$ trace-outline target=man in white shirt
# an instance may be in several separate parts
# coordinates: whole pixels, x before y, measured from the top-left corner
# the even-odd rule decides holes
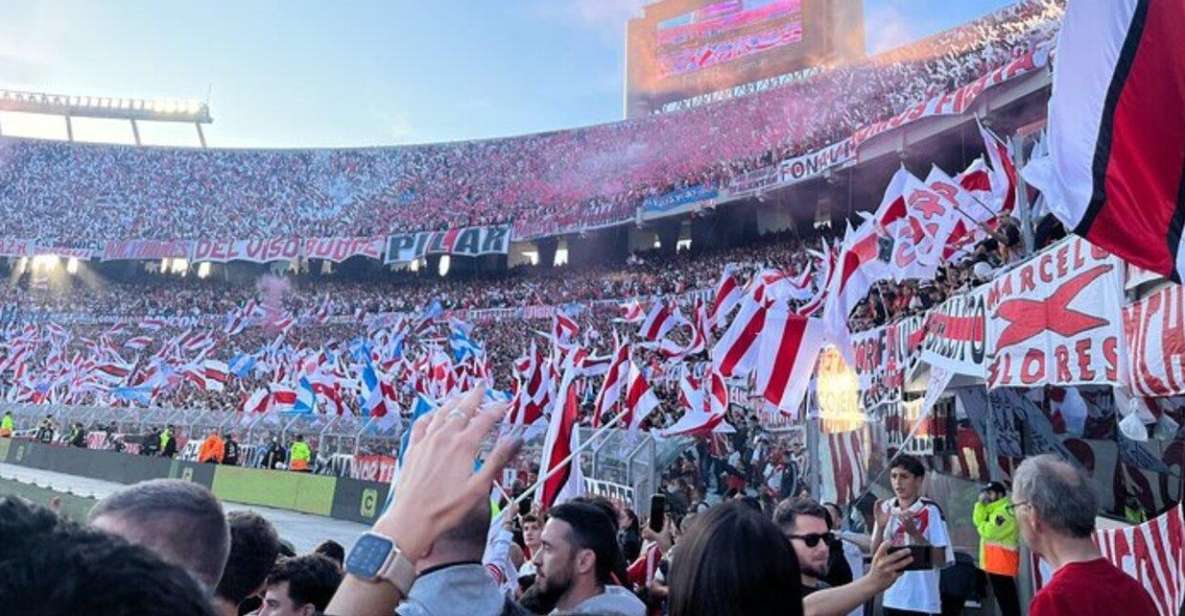
[[[921,497],[926,469],[918,459],[908,455],[900,455],[890,463],[890,482],[896,497],[878,502],[875,509],[876,524],[872,536],[872,551],[876,551],[882,541],[887,541],[893,546],[929,546],[933,569],[906,571],[884,594],[882,602],[884,616],[907,616],[915,614],[941,614],[941,603],[939,585],[941,568],[954,562],[953,550],[941,508],[933,501]]]

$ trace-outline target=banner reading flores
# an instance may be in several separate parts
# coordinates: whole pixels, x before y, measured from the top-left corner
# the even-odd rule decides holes
[[[1118,258],[1076,236],[1071,236],[1054,247],[1039,254],[993,281],[987,288],[986,305],[990,348],[986,382],[989,388],[1005,386],[1028,387],[1044,385],[1121,384],[1120,342],[1123,299],[1122,264]]]

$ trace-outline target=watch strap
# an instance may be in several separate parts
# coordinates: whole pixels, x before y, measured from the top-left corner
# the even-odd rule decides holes
[[[393,548],[392,552],[378,573],[377,577],[393,585],[403,597],[407,597],[416,578],[416,569],[414,564],[392,540]]]

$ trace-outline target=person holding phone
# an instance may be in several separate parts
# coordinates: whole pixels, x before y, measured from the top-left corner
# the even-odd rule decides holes
[[[941,508],[936,502],[921,497],[925,476],[925,467],[916,457],[901,454],[890,462],[890,482],[896,498],[879,501],[875,509],[875,527],[872,536],[872,549],[875,553],[885,541],[894,549],[909,549],[913,557],[913,561],[906,572],[884,593],[882,605],[885,616],[906,616],[914,614],[941,614],[940,579],[939,569],[954,562],[953,550]]]

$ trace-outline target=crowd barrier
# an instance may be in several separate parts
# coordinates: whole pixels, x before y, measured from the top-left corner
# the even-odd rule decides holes
[[[44,444],[22,439],[0,439],[0,461],[31,468],[124,484],[130,484],[153,479],[170,478],[196,482],[210,489],[220,499],[232,502],[295,511],[372,525],[380,512],[381,503],[385,502],[389,487],[386,483],[335,476],[198,463],[181,460]]]

